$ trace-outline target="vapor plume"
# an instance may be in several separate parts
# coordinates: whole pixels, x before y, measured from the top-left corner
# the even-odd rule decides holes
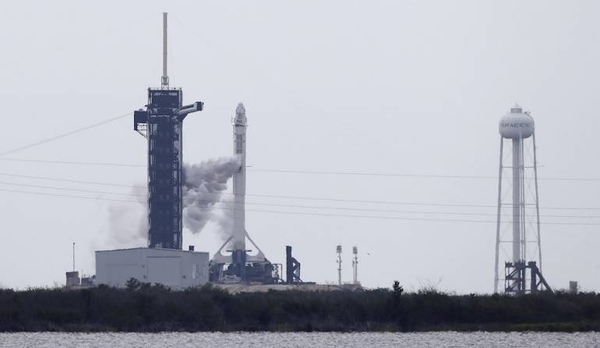
[[[106,240],[101,242],[103,247],[110,248],[119,248],[142,247],[147,245],[148,235],[147,202],[147,188],[143,186],[139,185],[132,187],[131,194],[134,197],[138,204],[114,202],[108,205],[109,232],[106,236]]]
[[[214,206],[214,210],[211,216],[212,221],[215,223],[222,241],[226,240],[232,236],[233,228],[234,213],[233,208],[234,204],[234,200],[232,196],[222,197]]]
[[[191,165],[185,164],[183,168],[183,204],[184,208],[183,219],[184,226],[192,232],[196,233],[200,232],[204,227],[214,216],[211,209],[221,200],[221,196],[227,187],[227,181],[232,177],[235,172],[239,171],[241,163],[239,157],[221,157],[223,158],[214,159]]]

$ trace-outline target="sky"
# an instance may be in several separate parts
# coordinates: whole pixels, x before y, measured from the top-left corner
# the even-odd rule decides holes
[[[246,229],[272,263],[285,263],[285,245],[293,245],[295,257],[302,263],[302,280],[329,283],[337,282],[336,244],[343,246],[343,281],[352,281],[351,248],[359,247],[358,279],[366,288],[390,287],[395,279],[409,292],[430,287],[455,293],[489,293],[493,291],[500,139],[497,122],[517,103],[535,118],[544,276],[553,288],[567,288],[570,280],[578,281],[582,291],[600,291],[600,186],[598,94],[600,80],[599,3],[595,1],[350,1],[256,2],[238,1],[107,1],[95,3],[76,1],[15,1],[3,3],[0,13],[2,127],[0,133],[0,287],[22,288],[61,285],[72,266],[72,247],[75,242],[76,269],[89,275],[94,273],[94,251],[145,245],[136,227],[143,218],[140,191],[146,183],[146,142],[132,128],[132,112],[145,106],[148,87],[161,84],[162,12],[169,12],[169,73],[171,85],[183,87],[184,103],[203,100],[206,110],[190,115],[184,123],[184,161],[191,164],[232,154],[232,117],[238,102],[244,102],[249,120]],[[213,255],[222,242],[216,225],[210,222],[200,234],[184,231],[184,242]],[[116,120],[33,146],[29,145],[112,119]]]

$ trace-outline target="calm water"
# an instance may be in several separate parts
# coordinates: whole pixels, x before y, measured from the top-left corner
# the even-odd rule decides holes
[[[28,333],[4,334],[0,333],[0,347],[49,347],[99,347],[122,348],[147,347],[213,347],[226,348],[255,347],[259,348],[282,347],[307,347],[311,348],[348,347],[458,347],[564,347],[577,348],[600,347],[600,333],[480,333],[464,333],[444,332],[442,333],[355,333],[350,334],[334,333],[175,333],[149,334],[126,333],[106,334]]]

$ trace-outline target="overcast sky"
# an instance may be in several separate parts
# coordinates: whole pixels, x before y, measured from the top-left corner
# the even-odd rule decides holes
[[[321,283],[337,281],[335,245],[343,245],[343,278],[351,281],[351,247],[359,248],[359,279],[366,287],[388,287],[397,279],[408,291],[427,286],[460,293],[493,291],[499,140],[498,121],[516,102],[531,113],[536,121],[544,276],[553,288],[567,288],[569,280],[578,280],[583,290],[600,291],[600,186],[598,94],[600,77],[599,22],[600,2],[590,1],[305,1],[298,3],[275,1],[180,2],[150,1],[13,1],[3,3],[0,12],[0,98],[1,104],[0,153],[132,112],[145,105],[148,87],[161,84],[161,12],[169,11],[169,71],[171,86],[183,86],[184,102],[203,101],[206,109],[187,118],[184,127],[184,161],[192,163],[232,154],[231,118],[239,101],[246,105],[248,124],[247,230],[272,262],[284,263],[286,245],[293,245],[295,257],[302,263],[302,279]],[[145,241],[135,236],[135,226],[144,213],[135,201],[133,186],[146,184],[146,141],[132,129],[132,115],[107,124],[0,157],[0,284],[5,287],[51,286],[64,283],[64,272],[72,268],[71,247],[76,242],[76,269],[94,274],[94,250],[138,246]],[[198,236],[185,232],[183,243],[214,254],[222,240],[211,223]],[[302,171],[411,175],[415,176],[308,174]],[[112,184],[75,183],[50,179]],[[38,160],[76,163],[47,163]]]

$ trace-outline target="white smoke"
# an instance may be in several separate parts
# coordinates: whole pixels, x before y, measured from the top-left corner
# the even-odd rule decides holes
[[[226,215],[213,213],[213,208],[221,199],[222,194],[227,188],[227,181],[232,177],[234,173],[240,170],[241,162],[239,157],[223,157],[191,165],[185,164],[183,167],[183,205],[184,209],[183,218],[183,223],[191,232],[196,233],[200,232],[209,221],[215,217],[222,229],[224,223],[228,223]]]
[[[239,157],[226,157],[209,160],[193,165],[184,164],[183,169],[183,220],[185,227],[194,233],[200,232],[209,220],[213,220],[221,230],[223,236],[230,234],[232,215],[230,197],[222,198],[222,194],[227,188],[227,182],[240,167],[241,163]],[[103,235],[103,240],[96,241],[97,247],[111,249],[120,248],[143,247],[147,246],[148,240],[148,228],[147,186],[140,185],[132,187],[131,194],[138,203],[112,202],[108,205],[109,233]]]
[[[109,231],[107,235],[107,239],[102,243],[104,247],[113,248],[121,248],[142,247],[147,245],[148,235],[147,202],[147,188],[143,186],[133,186],[130,194],[134,197],[138,204],[113,202],[108,205]]]
[[[233,230],[234,213],[233,208],[234,204],[234,200],[232,196],[223,196],[214,206],[214,210],[211,217],[213,222],[217,224],[219,234],[223,242],[229,238],[232,234]]]

